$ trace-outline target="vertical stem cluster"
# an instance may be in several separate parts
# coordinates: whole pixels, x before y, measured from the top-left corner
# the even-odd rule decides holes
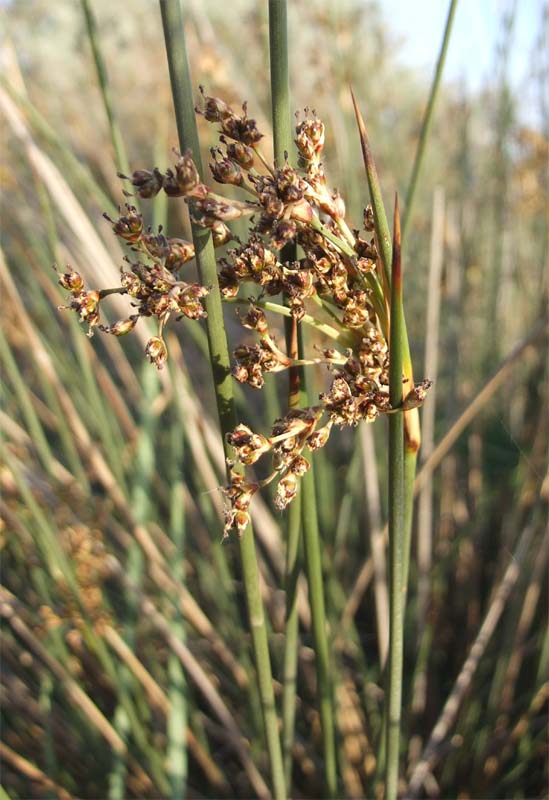
[[[282,755],[275,704],[267,632],[259,582],[259,573],[253,532],[250,525],[240,539],[240,555],[264,721],[274,794],[278,800],[286,797]],[[214,250],[209,231],[193,225],[193,237],[199,274],[203,285],[214,287],[206,299],[208,341],[221,431],[225,435],[237,425],[233,396],[229,354],[225,332]],[[160,6],[178,131],[181,149],[191,148],[196,166],[202,172],[201,160],[192,99],[192,90],[184,34],[183,21],[179,2],[160,0]],[[230,453],[224,437],[226,456]]]

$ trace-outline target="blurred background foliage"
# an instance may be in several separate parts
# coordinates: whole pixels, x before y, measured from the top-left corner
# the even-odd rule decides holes
[[[114,285],[123,253],[101,214],[124,202],[80,2],[21,0],[3,5],[1,103],[2,128],[2,376],[2,613],[3,797],[184,797],[223,797],[264,796],[265,755],[237,562],[232,544],[221,546],[220,493],[223,470],[203,330],[191,322],[172,327],[169,370],[159,375],[145,362],[137,336],[86,338],[71,315],[56,309],[64,300],[51,265],[71,263],[94,286]],[[491,79],[474,94],[458,83],[443,83],[404,252],[406,309],[418,377],[435,378],[424,460],[471,402],[475,411],[453,445],[437,454],[432,483],[424,480],[415,530],[407,622],[404,716],[406,774],[410,777],[486,616],[500,608],[493,626],[422,790],[432,797],[543,797],[545,792],[549,640],[547,632],[547,365],[546,350],[548,207],[547,5],[539,8],[539,38],[528,58],[539,107],[527,114],[509,68],[517,3],[501,3]],[[358,227],[367,197],[348,86],[352,83],[364,115],[388,206],[394,190],[405,196],[429,87],[426,77],[399,59],[399,41],[380,2],[295,2],[290,3],[292,101],[296,110],[313,107],[327,124],[326,167]],[[343,797],[378,794],[375,753],[380,727],[383,640],[383,555],[373,553],[384,524],[385,433],[382,421],[372,430],[340,433],[318,459],[317,479],[332,646],[337,668],[338,735]],[[152,0],[92,1],[116,113],[132,168],[170,165],[176,136],[158,8]],[[246,99],[264,134],[269,133],[267,4],[188,0],[187,31],[194,82],[237,107]],[[301,639],[293,797],[320,797],[322,775],[306,595],[301,601]],[[273,512],[268,494],[254,508],[276,675],[280,676],[285,518]],[[264,394],[239,392],[242,420],[264,433],[285,402],[286,386],[270,384]],[[150,224],[166,223],[171,235],[189,235],[182,203],[157,199],[143,209]],[[214,132],[199,119],[205,157]],[[481,390],[513,351],[515,355],[485,394]],[[428,302],[440,304],[439,323],[428,316]],[[227,328],[243,339],[229,307]],[[439,354],[423,366],[430,342]],[[113,319],[126,314],[113,300]]]

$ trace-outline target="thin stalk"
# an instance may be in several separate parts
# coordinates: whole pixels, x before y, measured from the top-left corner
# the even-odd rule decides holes
[[[450,0],[449,8],[442,42],[432,83],[428,102],[422,123],[421,131],[407,192],[402,227],[402,239],[405,240],[409,225],[419,175],[432,123],[433,113],[443,70],[458,0]]]
[[[292,748],[294,740],[298,665],[299,616],[297,599],[298,595],[297,589],[298,579],[301,569],[299,554],[299,547],[301,532],[301,496],[299,493],[290,506],[288,517],[288,527],[286,551],[285,580],[286,603],[283,672],[282,721],[282,738],[285,778],[287,787],[291,788],[292,764]]]
[[[313,467],[313,465],[302,479],[302,518],[305,556],[315,653],[315,660],[319,700],[320,719],[322,731],[325,779],[325,789],[327,797],[337,797],[337,775],[332,681],[326,624],[326,619],[320,545]]]
[[[168,657],[169,697],[169,709],[167,723],[167,768],[173,800],[182,800],[186,795],[186,787],[188,768],[186,733],[188,722],[188,711],[187,688],[184,671],[180,661],[171,650]],[[177,421],[174,416],[172,431],[170,454],[170,518],[169,529],[172,540],[176,547],[176,552],[172,572],[175,579],[182,583],[185,581],[184,564],[186,529],[184,502],[184,484],[182,480],[181,469],[184,453],[184,438],[177,435]],[[185,640],[185,629],[183,617],[178,606],[174,619],[170,623],[172,635],[179,641]]]
[[[389,417],[389,492],[388,503],[390,570],[390,624],[389,643],[388,704],[386,738],[385,797],[389,800],[396,800],[398,792],[400,724],[401,715],[403,648],[403,571],[405,527],[404,454],[404,424],[402,412],[397,412]],[[402,298],[402,280],[400,242],[400,225],[398,203],[396,198],[395,207],[391,290],[390,366],[389,389],[391,405],[396,408],[402,404],[403,348],[404,324]]]
[[[283,763],[275,703],[267,631],[259,581],[259,572],[252,529],[249,525],[240,540],[240,554],[260,693],[262,704],[266,739],[269,754],[274,795],[279,800],[286,797]],[[210,232],[193,225],[192,228],[197,264],[202,285],[214,287],[206,299],[208,343],[220,424],[226,456],[231,454],[224,436],[236,426],[236,416],[232,388],[229,354],[225,332],[214,250]],[[185,42],[183,20],[179,3],[159,0],[177,125],[181,150],[190,148],[198,170],[202,172],[199,145],[193,106],[191,81]]]
[[[188,691],[184,668],[176,654],[170,651],[167,664],[168,686],[167,690],[169,705],[166,728],[167,744],[167,771],[170,782],[172,800],[184,800],[187,792],[188,760],[187,734],[189,722]],[[173,406],[171,420],[168,478],[170,486],[169,495],[169,535],[176,548],[170,573],[179,584],[185,585],[184,561],[186,549],[187,527],[184,501],[185,487],[183,476],[183,468],[185,456],[185,436],[178,435],[177,429],[179,424],[177,410]],[[168,209],[167,196],[162,192],[154,199],[153,212],[153,226],[155,230],[166,227]],[[170,630],[175,639],[185,642],[186,638],[186,627],[179,603],[170,622]],[[164,138],[158,134],[155,145],[155,162],[159,162],[163,151]],[[197,331],[205,337],[203,330],[193,324],[192,329]]]
[[[290,156],[293,144],[290,101],[287,14],[287,0],[269,0],[269,36],[272,115],[275,160],[279,166],[284,162],[285,156]]]
[[[299,622],[297,599],[297,588],[300,569],[299,549],[301,534],[302,497],[299,493],[290,506],[288,517],[285,570],[285,582],[286,601],[283,669],[282,730],[284,768],[286,785],[290,790],[292,773],[292,749],[294,738],[298,666]],[[287,0],[269,0],[269,41],[272,117],[275,161],[280,167],[289,156],[292,146],[288,49]],[[291,359],[298,360],[303,353],[298,334],[297,320],[286,316],[285,323],[287,353]],[[294,364],[289,371],[288,408],[299,406],[301,395],[300,389],[301,369]],[[296,257],[296,246],[290,242],[282,251],[282,260],[293,261]]]
[[[146,524],[149,516],[151,481],[155,465],[155,450],[154,443],[157,425],[156,416],[151,410],[159,389],[157,374],[145,364],[142,369],[142,399],[140,413],[140,428],[132,472],[133,481],[131,500],[134,517],[137,524]],[[109,779],[109,799],[114,800],[125,797],[126,788],[127,762],[125,756],[118,756],[113,761],[113,766]],[[138,543],[133,539],[129,548],[125,570],[133,585],[140,588],[143,580],[145,563],[143,553]],[[125,619],[123,619],[124,639],[127,645],[134,651],[136,644],[136,628],[139,617],[138,603],[133,595],[127,595]],[[120,699],[114,715],[115,730],[126,740],[130,734],[130,719]],[[125,664],[119,666],[118,681],[130,691],[134,683],[131,673]]]
[[[117,168],[121,173],[129,174],[129,164],[123,141],[122,135],[116,118],[108,81],[105,63],[101,51],[95,18],[89,0],[81,0],[85,19],[88,36],[94,60],[100,90],[108,122]]]
[[[299,553],[302,529],[302,496],[298,494],[290,506],[288,518],[285,572],[286,613],[285,626],[283,677],[282,736],[286,787],[291,788],[292,762],[292,747],[294,739],[298,664],[299,630],[298,595],[298,580],[301,569]],[[300,388],[302,368],[290,367],[288,401],[289,408],[300,406],[304,393]],[[287,329],[289,355],[296,358],[302,349],[296,321],[292,319]]]
[[[33,405],[31,393],[27,382],[21,373],[8,342],[0,330],[0,359],[3,363],[5,371],[4,375],[9,377],[12,384],[15,396],[35,449],[48,476],[52,474],[53,455],[45,431]]]
[[[361,446],[365,484],[364,489],[367,501],[369,528],[370,549],[374,568],[374,590],[378,647],[380,670],[384,668],[387,658],[389,633],[388,629],[389,609],[389,603],[387,583],[387,570],[385,544],[381,514],[381,504],[374,436],[371,426],[363,425],[361,435]]]

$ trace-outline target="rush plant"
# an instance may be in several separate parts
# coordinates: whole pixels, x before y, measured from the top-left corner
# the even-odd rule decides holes
[[[271,81],[273,96],[274,155],[264,151],[264,137],[245,103],[236,111],[220,97],[209,96],[201,86],[199,105],[194,109],[180,8],[178,2],[160,2],[180,145],[172,168],[139,168],[128,175],[119,171],[127,197],[136,197],[114,218],[105,213],[115,235],[128,247],[118,286],[90,290],[72,267],[58,277],[60,285],[70,294],[69,306],[93,335],[96,330],[119,337],[128,334],[144,317],[156,320],[157,332],[146,342],[145,355],[159,370],[168,362],[167,325],[180,319],[205,320],[227,466],[224,538],[238,534],[274,793],[279,799],[287,795],[293,721],[285,699],[284,770],[272,684],[272,675],[249,507],[255,494],[275,482],[274,506],[281,511],[297,500],[303,482],[302,514],[291,517],[287,587],[297,582],[296,554],[302,529],[313,622],[326,789],[330,797],[338,794],[333,699],[314,484],[307,478],[315,452],[324,447],[335,430],[374,422],[380,415],[389,417],[389,470],[390,616],[389,663],[385,715],[386,741],[381,741],[378,763],[386,762],[385,791],[391,800],[397,796],[402,675],[403,614],[407,580],[413,479],[420,439],[417,409],[423,402],[431,381],[414,382],[403,309],[401,241],[398,199],[395,203],[392,246],[374,162],[360,112],[353,96],[371,199],[358,226],[348,220],[344,198],[328,184],[322,157],[326,125],[309,107],[300,115],[291,139],[285,2],[270,2]],[[290,374],[289,408],[267,431],[255,431],[237,419],[230,380],[261,390],[269,373]],[[147,228],[137,204],[162,194],[187,203],[194,240],[172,236],[161,226]],[[194,112],[216,126],[219,142],[211,150],[210,173],[215,183],[241,191],[239,199],[208,186],[203,175]],[[230,303],[255,340],[235,346],[230,364],[220,302]],[[330,384],[313,403],[307,397],[302,368],[326,366]],[[106,326],[102,321],[101,302],[115,294],[128,298],[128,316]],[[274,315],[284,316],[289,324],[285,347],[271,330]],[[249,220],[245,239],[232,233],[230,225],[237,220]],[[197,263],[200,282],[186,280],[186,264]],[[309,352],[303,350],[302,326],[310,327]],[[297,647],[295,622],[287,630],[293,651]],[[287,675],[293,675],[295,655],[286,654]],[[269,460],[270,464],[258,479],[256,470]],[[92,36],[91,12],[86,4],[88,26]],[[288,614],[295,599],[287,592]],[[93,51],[100,65],[100,50]]]

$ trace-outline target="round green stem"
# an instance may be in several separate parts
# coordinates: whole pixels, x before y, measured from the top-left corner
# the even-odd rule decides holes
[[[265,728],[266,741],[270,759],[274,796],[279,800],[283,800],[286,796],[282,755],[275,704],[267,632],[260,589],[259,574],[252,528],[248,526],[240,540],[240,555]],[[208,341],[220,424],[226,455],[231,455],[224,436],[236,426],[236,416],[230,370],[230,362],[222,311],[214,249],[209,231],[193,225],[193,238],[198,268],[202,284],[214,287],[206,299]],[[200,153],[192,96],[192,90],[184,34],[183,21],[179,2],[160,0],[160,5],[176,118],[181,150],[191,149],[197,169],[202,172]]]
[[[390,619],[387,706],[385,785],[385,800],[396,800],[398,792],[400,726],[402,691],[403,643],[403,575],[405,524],[404,451],[404,430],[403,413],[399,411],[389,417],[389,487],[388,510],[390,562]],[[390,369],[389,388],[391,407],[396,408],[402,404],[402,388],[404,320],[402,301],[402,281],[400,255],[400,228],[398,214],[398,203],[395,203],[395,228],[391,287]]]

